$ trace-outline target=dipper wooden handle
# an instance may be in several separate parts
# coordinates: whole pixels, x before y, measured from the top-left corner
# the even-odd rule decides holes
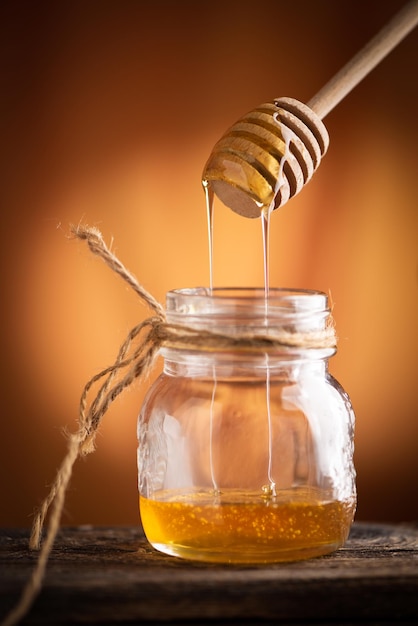
[[[279,208],[300,191],[312,177],[328,147],[329,137],[322,120],[389,52],[395,48],[418,23],[418,0],[412,0],[403,7],[374,38],[351,59],[306,105],[291,98],[277,98],[272,102],[264,104],[248,113],[229,129],[216,144],[204,168],[202,182],[212,188],[213,193],[235,212],[247,217],[259,217],[261,211]]]

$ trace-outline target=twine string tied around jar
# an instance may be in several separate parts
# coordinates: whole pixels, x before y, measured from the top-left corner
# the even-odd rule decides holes
[[[29,542],[30,550],[40,550],[34,570],[23,591],[19,602],[3,622],[1,626],[11,626],[17,623],[29,610],[41,588],[48,560],[58,533],[67,490],[76,460],[94,451],[96,436],[102,420],[111,405],[124,390],[132,385],[136,379],[145,378],[152,370],[160,349],[164,346],[187,349],[262,351],[279,348],[335,348],[336,336],[332,321],[322,330],[307,333],[284,331],[279,336],[255,335],[248,332],[234,336],[168,323],[162,306],[137,280],[125,267],[106,244],[99,230],[93,227],[79,225],[71,228],[71,233],[75,238],[86,241],[91,252],[98,256],[134,290],[142,301],[153,311],[153,315],[132,328],[119,350],[117,357],[114,363],[91,378],[84,387],[80,400],[77,431],[68,434],[68,450],[57,471],[55,479],[48,494],[35,514]],[[51,509],[44,541],[40,544],[48,510]],[[90,393],[99,385],[93,400],[89,402]]]

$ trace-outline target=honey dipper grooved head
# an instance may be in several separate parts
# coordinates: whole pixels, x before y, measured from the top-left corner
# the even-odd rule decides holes
[[[283,205],[292,197],[297,194],[313,175],[328,147],[329,137],[326,128],[318,116],[306,105],[294,99],[288,98],[277,98],[272,102],[264,104],[248,113],[235,123],[221,138],[216,144],[205,166],[201,180],[210,186],[215,195],[227,206],[243,216],[252,218],[259,217],[262,210],[276,209]]]

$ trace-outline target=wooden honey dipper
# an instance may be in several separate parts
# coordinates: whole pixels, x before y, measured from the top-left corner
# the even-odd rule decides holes
[[[418,0],[412,0],[403,7],[374,38],[351,59],[306,105],[292,98],[277,98],[256,108],[239,119],[217,142],[205,166],[202,177],[202,183],[227,206],[241,215],[251,218],[259,217],[261,212],[279,208],[300,191],[311,178],[328,148],[329,138],[322,120],[389,52],[418,24]]]

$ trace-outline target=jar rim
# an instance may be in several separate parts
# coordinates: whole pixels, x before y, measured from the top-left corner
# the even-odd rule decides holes
[[[328,312],[328,297],[323,291],[308,289],[270,287],[267,299],[264,288],[260,287],[216,287],[212,289],[205,287],[173,289],[166,294],[166,308],[168,313],[204,315],[210,312],[214,314],[224,312],[233,309],[235,313],[240,310],[247,313],[250,306],[252,314],[257,316],[257,312],[265,316],[266,306],[270,315],[277,313],[303,313]]]

